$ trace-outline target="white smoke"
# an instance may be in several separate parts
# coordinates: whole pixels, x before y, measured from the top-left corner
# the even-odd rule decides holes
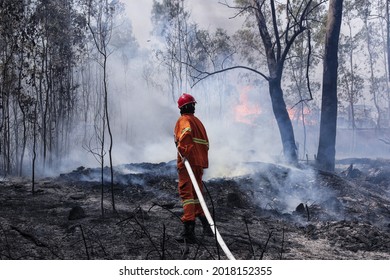
[[[132,53],[126,53],[126,61],[120,50],[115,51],[109,58],[108,65],[110,117],[113,128],[113,164],[118,165],[127,163],[146,162],[167,162],[176,159],[176,152],[173,140],[173,129],[179,114],[175,101],[166,85],[168,78],[163,66],[154,60],[151,48],[153,39],[150,33],[151,28],[150,13],[153,1],[126,1],[126,6],[133,25],[133,30],[141,49],[131,49]],[[273,115],[267,86],[253,86],[250,81],[246,83],[238,77],[242,72],[231,72],[222,79],[218,76],[211,77],[199,83],[193,88],[188,84],[185,90],[195,96],[198,102],[195,115],[201,119],[207,130],[210,142],[210,166],[205,175],[205,179],[216,177],[247,175],[253,171],[245,162],[274,162],[282,156],[282,148],[279,132]],[[222,12],[218,12],[217,18],[211,19],[211,15],[200,11],[216,11],[216,5],[222,10],[221,5],[212,1],[202,1],[196,5],[191,2],[192,16],[205,27],[234,26],[227,16],[224,24]],[[81,124],[79,130],[75,129],[75,142],[67,160],[63,161],[62,171],[73,168],[78,165],[98,166],[98,163],[91,153],[83,148]],[[236,115],[236,108],[241,105],[240,95],[246,86],[251,86],[249,102],[253,104],[260,104],[260,113],[250,116],[250,123],[239,121]],[[318,142],[318,127],[312,127],[307,130],[307,153],[311,160],[315,157]],[[302,129],[299,123],[294,123],[297,141],[301,149],[304,141]],[[93,134],[93,124],[88,124],[91,128],[89,133]],[[105,161],[108,166],[107,155]],[[342,142],[338,142],[339,148]]]

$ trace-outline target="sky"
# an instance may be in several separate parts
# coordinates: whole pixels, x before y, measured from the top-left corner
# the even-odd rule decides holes
[[[222,0],[192,0],[186,1],[187,9],[191,12],[191,16],[195,22],[199,23],[202,28],[213,30],[217,27],[221,27],[233,33],[241,24],[239,19],[231,19],[229,18],[235,15],[233,10],[221,4]],[[131,20],[134,34],[141,46],[147,46],[147,43],[150,38],[149,34],[152,28],[151,17],[151,11],[153,3],[153,0],[122,0],[126,6],[126,12]]]

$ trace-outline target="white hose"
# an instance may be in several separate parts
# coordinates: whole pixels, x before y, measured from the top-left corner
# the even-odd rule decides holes
[[[211,228],[211,229],[216,237],[219,244],[226,255],[230,260],[235,260],[235,258],[232,254],[222,238],[218,230],[214,224],[214,222],[211,216],[204,199],[202,193],[196,180],[195,176],[189,163],[187,159],[183,158],[184,163],[189,175],[194,187],[200,203],[204,213]]]

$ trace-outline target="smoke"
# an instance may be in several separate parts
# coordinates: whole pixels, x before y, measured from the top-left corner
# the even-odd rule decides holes
[[[249,174],[236,179],[242,191],[247,194],[254,204],[261,208],[287,214],[296,214],[292,217],[303,217],[305,220],[297,219],[297,222],[302,222],[306,220],[310,220],[310,216],[327,218],[330,217],[338,219],[343,218],[343,208],[342,204],[337,198],[336,192],[326,184],[316,172],[310,168],[300,169],[289,166],[284,166],[280,164],[263,163],[259,162],[255,163],[246,163],[246,168],[253,171]]]
[[[176,152],[173,140],[173,129],[179,114],[175,101],[177,96],[173,97],[168,86],[167,72],[161,64],[153,58],[152,45],[148,40],[153,40],[151,34],[150,15],[151,3],[133,1],[127,5],[133,24],[133,31],[138,40],[139,48],[116,49],[109,57],[108,66],[110,118],[113,130],[113,165],[142,162],[166,162],[176,159]],[[239,176],[252,173],[254,169],[245,163],[252,162],[277,162],[283,155],[279,132],[272,111],[268,88],[265,84],[257,85],[240,77],[241,72],[232,72],[208,78],[193,87],[185,85],[185,92],[192,93],[198,102],[195,115],[201,119],[207,130],[210,144],[209,158],[211,163],[205,174],[205,179],[228,176]],[[62,160],[61,172],[73,169],[77,165],[99,166],[99,163],[91,152],[85,149],[85,145],[94,137],[94,124],[90,118],[88,137],[84,137],[84,124],[74,128],[72,148],[67,158]],[[301,122],[293,122],[294,128],[302,159],[314,159],[318,142],[318,124],[308,124],[304,133]],[[205,11],[206,0],[200,5],[192,5],[193,15],[205,26],[223,26],[220,15],[215,22],[205,14],[202,16],[199,9]],[[340,156],[345,145],[343,137],[338,135],[337,151]],[[143,6],[141,10],[136,9],[137,5]],[[287,205],[295,205],[297,200]],[[104,164],[108,164],[107,155]],[[225,17],[226,22],[233,22]],[[104,151],[108,153],[107,144]],[[302,146],[306,141],[306,148]],[[98,147],[95,142],[94,147]]]

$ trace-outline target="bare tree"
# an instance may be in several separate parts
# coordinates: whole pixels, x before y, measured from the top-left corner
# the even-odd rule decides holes
[[[103,180],[105,135],[105,129],[107,128],[109,139],[109,147],[108,151],[110,167],[111,197],[113,211],[116,212],[114,193],[114,177],[112,153],[113,143],[113,136],[110,122],[108,98],[108,77],[107,68],[108,58],[112,52],[108,48],[111,39],[113,26],[113,18],[119,7],[119,2],[99,1],[87,0],[88,18],[88,27],[93,38],[94,43],[98,53],[97,62],[102,69],[103,110],[104,110],[102,117],[103,126],[102,127],[101,145],[102,189],[104,184]],[[104,214],[103,208],[101,213]]]

